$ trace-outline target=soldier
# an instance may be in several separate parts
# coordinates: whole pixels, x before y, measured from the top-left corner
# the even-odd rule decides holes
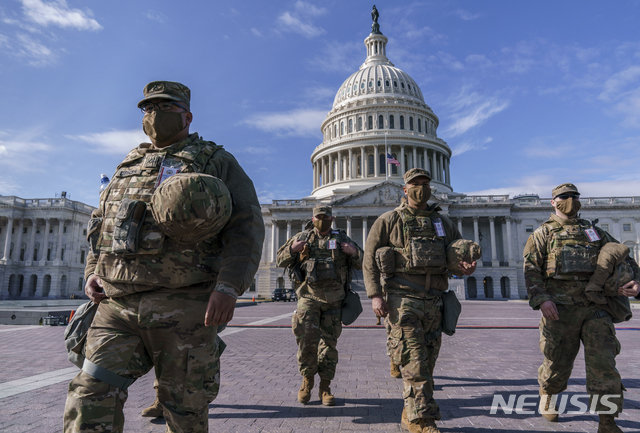
[[[439,206],[426,204],[431,195],[429,172],[415,167],[404,174],[406,200],[397,208],[380,216],[373,225],[366,241],[364,264],[364,279],[368,297],[372,299],[372,306],[376,315],[386,317],[390,326],[388,344],[393,364],[400,365],[404,386],[404,407],[401,419],[402,428],[411,432],[439,432],[434,420],[441,419],[439,408],[433,397],[433,372],[441,344],[443,308],[442,293],[448,289],[446,248],[462,237],[455,225],[446,217],[438,213]],[[475,271],[476,263],[461,262],[457,271],[469,276]]]
[[[88,237],[92,247],[85,271],[85,292],[99,307],[87,336],[86,359],[82,371],[70,382],[64,416],[64,432],[87,432],[124,431],[123,406],[127,398],[127,386],[154,367],[158,385],[157,393],[166,419],[167,431],[208,431],[208,405],[217,395],[220,382],[219,358],[222,342],[216,338],[218,326],[232,320],[237,298],[250,286],[259,263],[264,233],[262,217],[253,184],[234,158],[220,146],[189,133],[192,118],[189,88],[177,82],[156,81],[144,86],[144,99],[137,104],[144,114],[142,128],[152,143],[144,143],[133,149],[118,167],[112,181],[101,194],[100,203],[89,224]]]
[[[292,328],[299,348],[297,354],[299,370],[304,379],[298,394],[298,401],[304,405],[309,401],[314,384],[314,377],[316,373],[320,376],[319,397],[324,405],[331,406],[335,405],[335,399],[330,390],[330,384],[334,377],[338,360],[337,341],[342,331],[341,308],[351,277],[351,270],[361,270],[363,253],[360,247],[341,230],[332,230],[332,210],[330,206],[318,205],[313,210],[313,227],[309,227],[289,239],[279,250],[277,256],[277,266],[291,268],[299,266],[301,273],[298,277],[296,292],[298,297],[297,309],[292,318]]]
[[[565,390],[582,340],[584,347],[588,392],[591,396],[591,404],[599,414],[599,433],[621,432],[614,421],[623,408],[623,388],[620,375],[615,367],[615,358],[620,349],[611,316],[599,306],[588,299],[585,290],[596,267],[599,252],[605,244],[616,241],[606,232],[589,221],[579,218],[578,212],[581,206],[579,190],[572,183],[564,183],[553,189],[551,204],[556,212],[529,237],[524,250],[524,272],[530,307],[543,313],[540,324],[540,347],[545,359],[537,371],[541,397],[539,410],[546,420],[557,422],[559,415],[552,400],[557,401],[557,394]],[[637,280],[639,275],[637,264],[630,257],[626,260],[633,269]],[[632,281],[625,285],[625,289],[638,290],[638,281]],[[600,398],[607,394],[609,404],[604,404]]]

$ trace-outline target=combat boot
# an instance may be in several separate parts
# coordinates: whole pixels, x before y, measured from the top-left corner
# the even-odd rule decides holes
[[[435,423],[435,419],[433,418],[422,419],[422,418],[413,421],[409,421],[406,412],[406,408],[402,411],[401,424],[402,429],[409,431],[411,433],[440,433],[440,431],[437,427]]]
[[[558,422],[559,415],[558,410],[557,404],[554,409],[550,409],[550,405],[552,400],[553,395],[544,393],[541,389],[540,394],[539,413],[546,419],[551,422]]]
[[[390,367],[390,375],[395,378],[401,378],[402,376],[399,365],[396,364],[392,361],[391,360]]]
[[[323,405],[330,406],[335,405],[335,398],[331,393],[330,386],[331,380],[321,379],[319,390],[319,397],[321,400]]]
[[[298,393],[298,401],[303,404],[306,404],[310,399],[311,395],[311,391],[314,385],[314,376],[309,376],[307,377],[303,377],[303,382],[300,389]]]
[[[615,422],[615,418],[611,415],[603,415],[599,415],[599,420],[598,433],[623,433],[623,431],[617,426]]]
[[[156,398],[152,405],[141,412],[141,416],[144,417],[151,417],[156,418],[163,417],[163,408],[159,401],[157,397]]]

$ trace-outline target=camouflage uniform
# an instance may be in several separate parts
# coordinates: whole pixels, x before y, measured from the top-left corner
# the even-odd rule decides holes
[[[102,193],[99,208],[93,213],[89,228],[92,251],[88,256],[85,279],[94,274],[101,278],[107,298],[101,302],[87,337],[87,360],[117,375],[136,379],[154,367],[159,384],[158,397],[163,406],[168,432],[208,432],[208,404],[217,396],[219,385],[219,343],[216,326],[204,327],[204,316],[211,293],[215,290],[236,298],[248,288],[258,267],[264,235],[263,221],[253,185],[233,156],[214,143],[203,140],[195,133],[183,140],[161,149],[145,142],[132,151],[118,167],[108,188]],[[229,220],[218,235],[198,242],[178,242],[163,232],[149,211],[159,172],[162,166],[178,167],[182,173],[202,173],[217,177],[225,184],[235,200]],[[64,417],[64,432],[123,432],[123,405],[127,398],[127,391],[107,384],[82,371],[70,383]],[[122,233],[132,224],[127,218],[128,202],[144,203],[148,210],[140,221],[139,234],[133,239],[123,239]],[[177,83],[163,82],[165,86],[182,91],[187,88]],[[145,90],[146,97],[154,91],[150,83]]]
[[[403,396],[408,420],[412,422],[421,419],[441,419],[439,407],[433,396],[434,391],[433,372],[441,344],[441,331],[443,303],[440,294],[448,289],[448,279],[445,249],[461,236],[457,228],[448,218],[439,214],[437,205],[431,205],[424,211],[412,208],[403,203],[401,206],[380,216],[373,225],[367,238],[363,265],[364,279],[368,297],[385,296],[389,312],[388,321],[390,328],[388,338],[388,351],[394,363],[400,365],[404,384]],[[430,255],[430,263],[419,269],[410,269],[412,239],[416,237],[431,239],[427,244],[427,251],[415,252],[423,258]],[[376,258],[386,247],[391,247],[388,251],[395,262],[390,269],[381,269],[384,265]],[[445,235],[437,237],[434,227],[435,222],[441,222]]]
[[[321,379],[330,380],[334,378],[338,361],[337,340],[342,332],[341,313],[342,302],[345,297],[345,285],[351,280],[347,269],[361,270],[363,253],[360,247],[342,231],[334,230],[322,237],[314,226],[293,236],[279,250],[277,256],[277,265],[281,267],[290,267],[300,262],[300,253],[291,253],[291,245],[297,240],[306,238],[309,249],[309,255],[302,264],[306,277],[298,286],[296,290],[298,298],[297,309],[292,318],[292,328],[299,348],[297,355],[299,370],[303,377],[313,376],[317,373]],[[344,254],[338,244],[336,249],[328,249],[329,241],[336,241],[336,244],[347,242],[353,244],[357,251],[354,255]],[[333,265],[327,264],[333,261]]]
[[[538,379],[542,394],[555,395],[565,390],[582,340],[584,346],[588,393],[593,396],[607,394],[621,395],[619,399],[610,399],[617,407],[616,415],[622,411],[623,403],[621,378],[616,368],[615,357],[621,352],[611,317],[586,297],[585,289],[596,266],[599,250],[608,242],[618,242],[605,231],[593,226],[589,221],[577,218],[563,219],[552,213],[550,219],[544,223],[529,237],[524,250],[524,272],[530,307],[538,310],[543,302],[551,300],[556,304],[560,320],[548,320],[542,316],[540,324],[540,348],[545,358],[538,371]],[[584,231],[591,228],[596,231],[600,240],[590,241]],[[638,276],[638,265],[629,257],[628,262]],[[596,411],[609,411],[608,407],[601,404],[599,399]]]

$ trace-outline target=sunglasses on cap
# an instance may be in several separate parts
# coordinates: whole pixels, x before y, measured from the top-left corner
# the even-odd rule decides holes
[[[562,200],[566,200],[570,198],[574,199],[578,199],[580,198],[580,194],[561,194],[555,197],[556,200],[558,198]]]

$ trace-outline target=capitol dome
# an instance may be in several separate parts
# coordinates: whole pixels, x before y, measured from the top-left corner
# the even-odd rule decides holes
[[[428,169],[432,176],[431,186],[437,192],[451,192],[449,165],[451,151],[446,142],[437,137],[438,118],[425,102],[420,88],[410,76],[390,62],[386,54],[387,37],[382,34],[376,21],[372,27],[373,31],[364,41],[367,53],[365,61],[358,70],[346,79],[337,91],[332,108],[322,124],[323,141],[314,151],[311,157],[314,178],[312,196],[321,200],[332,196],[343,196],[366,189],[387,180],[404,185],[403,174],[413,167]],[[396,161],[398,165],[387,162]],[[387,159],[385,152],[392,158]]]

